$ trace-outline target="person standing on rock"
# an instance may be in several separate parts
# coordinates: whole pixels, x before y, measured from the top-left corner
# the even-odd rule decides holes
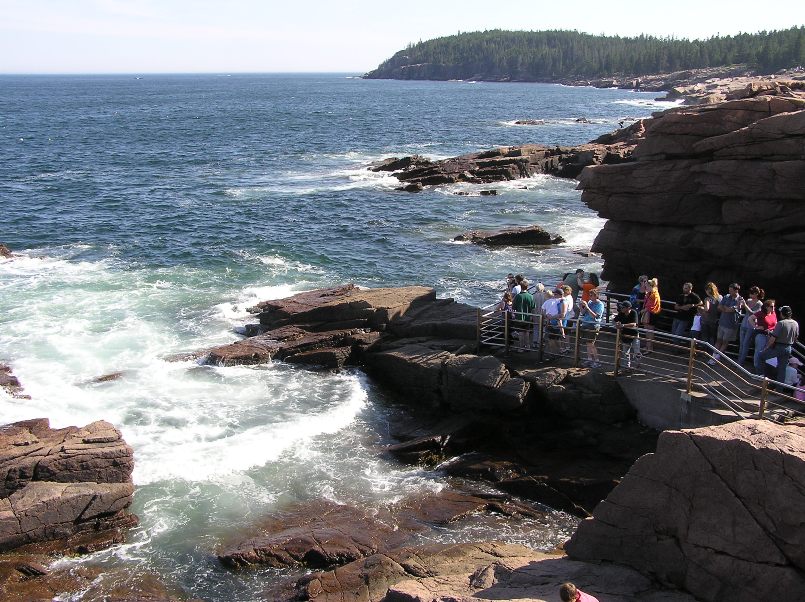
[[[520,343],[521,351],[527,350],[531,348],[531,338],[533,327],[533,317],[535,310],[535,301],[533,296],[528,290],[528,282],[524,277],[520,283],[522,290],[513,298],[513,307],[516,315],[517,323],[517,328],[520,332]]]
[[[686,336],[690,330],[698,308],[702,303],[701,298],[694,292],[692,283],[687,282],[682,285],[682,293],[678,298],[674,306],[674,308],[677,313],[672,322],[672,334],[679,336]]]
[[[778,321],[766,343],[765,347],[758,356],[755,367],[758,374],[763,374],[763,363],[772,358],[777,358],[777,381],[785,383],[786,369],[792,354],[792,349],[799,336],[799,325],[792,317],[792,309],[788,306],[782,306],[779,310],[781,320]]]
[[[568,582],[563,584],[560,588],[560,599],[564,602],[599,602],[598,599],[591,595],[585,593],[580,590],[573,584]]]

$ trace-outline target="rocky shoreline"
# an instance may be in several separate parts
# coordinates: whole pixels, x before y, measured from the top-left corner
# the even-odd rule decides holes
[[[222,565],[236,571],[256,565],[284,568],[286,579],[267,584],[263,599],[332,601],[387,600],[413,601],[495,599],[552,600],[561,582],[573,580],[605,601],[724,599],[748,600],[775,580],[790,593],[805,595],[805,563],[795,551],[799,545],[798,492],[805,491],[805,439],[789,427],[753,421],[660,435],[638,424],[634,412],[613,375],[586,369],[539,364],[532,353],[501,356],[474,353],[476,309],[435,295],[429,288],[362,289],[346,285],[257,304],[252,335],[232,344],[197,352],[206,363],[251,364],[282,357],[315,369],[337,369],[350,364],[360,366],[400,402],[412,408],[411,423],[392,426],[399,443],[384,450],[388,456],[458,480],[438,493],[407,498],[384,508],[356,508],[316,499],[298,503],[255,521],[249,532],[214,551]],[[115,428],[105,423],[54,431],[42,420],[7,425],[0,433],[0,464],[6,485],[0,497],[0,546],[13,551],[0,556],[0,592],[10,600],[28,600],[44,591],[77,591],[93,574],[67,576],[49,569],[42,549],[84,553],[121,541],[122,529],[137,522],[126,510],[131,500],[131,451]],[[542,504],[586,518],[564,553],[560,550],[542,554],[521,546],[492,542],[422,545],[429,531],[493,512],[509,521],[542,520]],[[749,507],[754,516],[771,508],[781,518],[759,528],[783,553],[755,559],[744,550],[762,517],[740,515],[740,508]],[[152,579],[141,594],[118,598],[105,591],[104,600],[182,600]],[[92,494],[90,506],[61,494],[75,489],[77,495]],[[37,514],[36,528],[24,529],[19,517]],[[729,473],[737,466],[756,466],[756,472],[742,476]],[[786,492],[785,499],[764,500],[778,490]],[[740,519],[747,524],[734,530],[723,527]],[[85,533],[88,524],[93,541],[75,539]],[[675,532],[661,525],[674,519]]]

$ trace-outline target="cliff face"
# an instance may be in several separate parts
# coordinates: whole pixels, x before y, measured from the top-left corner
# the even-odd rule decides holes
[[[603,277],[611,281],[613,290],[629,290],[639,273],[657,276],[666,295],[675,294],[682,282],[690,280],[699,292],[710,279],[722,287],[734,280],[745,286],[757,284],[777,298],[791,302],[805,294],[805,172],[805,99],[795,97],[761,96],[717,104],[678,109],[658,114],[645,122],[645,136],[633,151],[635,162],[587,167],[580,176],[583,202],[609,220],[594,242],[593,251],[601,252],[605,260]]]

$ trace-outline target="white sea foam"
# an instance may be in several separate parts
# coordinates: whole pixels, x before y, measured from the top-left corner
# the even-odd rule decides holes
[[[627,99],[612,101],[612,104],[618,104],[646,108],[658,109],[662,110],[679,106],[685,101],[681,99],[673,101],[669,101],[643,98],[636,98],[634,99]]]

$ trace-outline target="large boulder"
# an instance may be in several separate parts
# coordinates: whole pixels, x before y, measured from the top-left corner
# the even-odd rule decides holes
[[[797,427],[788,427],[764,421],[747,420],[721,426],[682,431],[669,431],[661,434],[656,452],[637,461],[618,487],[595,510],[591,519],[583,521],[565,548],[573,558],[596,562],[618,562],[688,591],[700,599],[740,601],[805,598],[805,437]]]
[[[0,551],[35,542],[66,539],[78,533],[113,531],[136,524],[137,518],[126,511],[132,501],[133,487],[131,476],[133,465],[132,449],[123,441],[120,432],[107,422],[99,421],[81,428],[50,429],[47,418],[20,422],[0,427]]]

